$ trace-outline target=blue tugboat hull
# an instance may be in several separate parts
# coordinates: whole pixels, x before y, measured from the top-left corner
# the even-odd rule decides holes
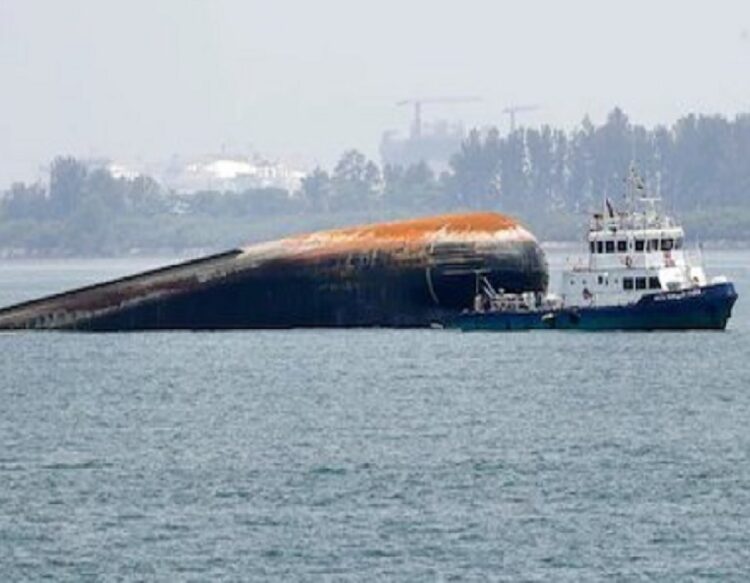
[[[637,303],[622,306],[580,307],[563,308],[549,311],[471,313],[458,316],[454,321],[448,323],[448,327],[459,328],[464,331],[501,331],[547,329],[572,330],[643,330],[724,330],[738,295],[731,283],[720,283],[678,292],[663,292],[642,297]]]

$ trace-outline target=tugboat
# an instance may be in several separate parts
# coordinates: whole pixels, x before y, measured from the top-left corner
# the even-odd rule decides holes
[[[571,262],[563,272],[560,296],[535,294],[508,294],[494,288],[477,273],[477,291],[473,310],[462,313],[446,326],[466,331],[483,330],[495,331],[541,329],[616,330],[724,330],[737,297],[734,285],[721,275],[708,280],[700,260],[690,260],[684,249],[684,229],[662,211],[660,197],[649,195],[635,167],[631,165],[627,183],[624,210],[617,210],[609,200],[605,200],[603,212],[593,214],[587,236],[587,258]]]

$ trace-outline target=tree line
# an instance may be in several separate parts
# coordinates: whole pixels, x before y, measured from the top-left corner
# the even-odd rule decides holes
[[[602,125],[596,126],[587,118],[572,133],[547,127],[520,130],[502,139],[494,130],[483,136],[473,131],[452,161],[453,192],[467,200],[471,206],[489,204],[493,201],[507,209],[523,212],[540,209],[579,211],[600,203],[605,196],[616,201],[624,192],[623,184],[631,162],[636,162],[651,189],[661,194],[667,204],[681,211],[691,211],[719,206],[749,206],[750,200],[750,115],[741,115],[732,120],[719,116],[685,116],[670,127],[660,126],[650,129],[631,123],[621,109],[614,109]]]
[[[548,126],[521,129],[502,137],[497,129],[471,131],[451,160],[448,169],[437,175],[424,163],[406,167],[386,165],[380,172],[375,164],[356,152],[347,152],[330,175],[319,168],[303,182],[303,196],[324,209],[349,204],[378,203],[417,209],[444,208],[496,209],[530,216],[539,212],[583,212],[601,204],[605,197],[615,201],[624,194],[624,184],[631,162],[635,162],[651,190],[658,192],[669,205],[681,211],[692,211],[723,207],[750,207],[750,115],[741,115],[732,120],[719,116],[685,116],[670,127],[660,126],[650,129],[632,123],[621,109],[615,108],[604,123],[596,127],[587,117],[575,130],[568,132]]]
[[[719,236],[745,237],[750,218],[750,114],[734,117],[689,115],[668,126],[646,127],[632,123],[621,109],[612,110],[603,124],[597,126],[587,118],[571,132],[550,127],[521,128],[503,137],[497,129],[471,131],[448,164],[439,174],[424,162],[407,166],[379,165],[357,150],[346,151],[331,171],[318,167],[305,177],[297,193],[275,188],[248,189],[242,192],[201,191],[182,195],[169,191],[148,176],[116,177],[104,166],[93,167],[73,157],[58,157],[51,164],[48,184],[14,183],[0,195],[0,247],[68,250],[75,253],[118,252],[131,247],[218,244],[226,223],[234,221],[240,229],[249,222],[291,216],[302,229],[311,217],[326,217],[329,224],[365,216],[374,219],[466,209],[498,210],[511,213],[530,223],[540,237],[577,237],[570,217],[582,215],[608,198],[616,202],[624,191],[624,181],[631,161],[636,161],[650,188],[659,192],[670,207],[690,216],[711,236],[711,225]]]

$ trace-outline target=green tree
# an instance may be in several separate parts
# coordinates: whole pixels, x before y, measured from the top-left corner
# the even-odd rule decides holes
[[[129,212],[139,215],[151,215],[167,211],[168,207],[163,190],[157,182],[149,176],[140,175],[127,182],[126,201]]]
[[[367,205],[374,201],[380,194],[381,180],[380,170],[375,163],[369,160],[360,152],[356,150],[349,150],[341,157],[334,170],[332,178],[332,203],[337,208],[359,208],[363,205]]]
[[[462,143],[460,151],[452,158],[450,164],[453,176],[451,187],[455,194],[455,199],[460,205],[472,208],[487,208],[498,204],[500,190],[501,146],[498,130],[492,129],[484,140],[478,130],[472,130],[466,140]]]
[[[47,194],[43,186],[37,183],[31,185],[27,185],[21,182],[17,182],[12,184],[10,188],[2,197],[2,207],[3,215],[6,219],[13,220],[24,220],[29,219],[42,220],[48,218],[49,212],[49,208]]]
[[[398,165],[386,165],[383,170],[383,195],[386,205],[392,207],[419,210],[434,209],[436,205],[442,204],[442,192],[441,187],[436,180],[434,173],[427,163],[421,161],[405,168]]]
[[[401,207],[406,205],[407,193],[404,192],[404,183],[403,185],[405,171],[403,166],[396,164],[386,164],[383,168],[383,198],[386,205],[390,207]]]
[[[313,171],[302,179],[301,188],[301,194],[308,207],[314,211],[321,211],[325,212],[329,211],[332,187],[331,179],[328,173],[317,166]]]
[[[107,168],[100,167],[88,172],[85,178],[83,191],[79,197],[78,205],[95,203],[101,210],[103,220],[120,214],[126,211],[126,201],[127,179],[115,179]]]
[[[57,157],[52,163],[50,171],[50,201],[52,212],[60,218],[72,214],[78,205],[85,191],[87,174],[87,169],[84,164],[72,157]]]
[[[526,150],[525,136],[526,130],[518,129],[500,143],[500,159],[499,163],[503,206],[504,210],[516,212],[529,210],[532,205],[529,193],[528,160]]]

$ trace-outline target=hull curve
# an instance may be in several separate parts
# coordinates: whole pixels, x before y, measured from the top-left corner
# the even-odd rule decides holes
[[[57,329],[94,331],[378,326],[401,327],[423,327],[473,305],[478,273],[505,290],[545,292],[548,281],[546,258],[533,236],[514,220],[496,213],[468,213],[326,231],[265,243],[37,300],[0,310],[0,329]]]

